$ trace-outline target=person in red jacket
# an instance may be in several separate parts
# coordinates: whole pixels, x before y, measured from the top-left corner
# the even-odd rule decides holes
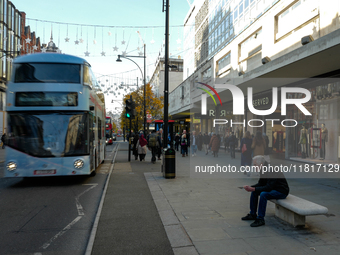
[[[264,219],[267,205],[267,200],[272,199],[284,199],[288,196],[289,192],[289,187],[287,181],[282,172],[277,172],[261,171],[263,167],[268,167],[268,164],[265,160],[264,156],[260,155],[253,158],[253,166],[255,166],[260,173],[260,178],[257,184],[250,186],[246,185],[242,187],[247,191],[251,192],[250,201],[250,213],[246,216],[241,218],[244,220],[254,220],[254,222],[249,226],[254,227],[258,227],[266,224]],[[256,216],[256,211],[258,213]],[[260,200],[258,199],[260,196]]]

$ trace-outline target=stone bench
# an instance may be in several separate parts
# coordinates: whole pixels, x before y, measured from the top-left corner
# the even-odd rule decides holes
[[[305,220],[306,216],[315,215],[324,215],[328,213],[328,208],[298,197],[293,195],[288,195],[286,199],[281,199],[275,200],[277,199],[268,200],[275,203],[275,216],[293,225],[294,227],[299,226],[305,226]]]

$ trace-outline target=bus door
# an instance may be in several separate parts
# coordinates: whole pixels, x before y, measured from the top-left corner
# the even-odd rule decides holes
[[[89,139],[90,157],[90,170],[91,172],[94,168],[95,170],[94,159],[94,138],[95,140],[94,133],[94,117],[92,113],[90,113],[89,116]]]

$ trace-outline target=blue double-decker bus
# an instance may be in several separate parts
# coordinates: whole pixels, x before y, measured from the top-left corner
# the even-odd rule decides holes
[[[96,169],[104,159],[105,151],[105,109],[104,96],[91,70],[90,64],[84,59],[69,55],[53,53],[42,53],[22,56],[14,59],[12,74],[6,91],[7,131],[5,173],[6,177],[64,176],[71,175],[95,175]]]

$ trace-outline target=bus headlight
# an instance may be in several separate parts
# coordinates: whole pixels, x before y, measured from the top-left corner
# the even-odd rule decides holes
[[[18,165],[14,162],[9,162],[6,166],[8,171],[12,171],[16,170],[17,166]]]
[[[84,164],[84,161],[80,159],[79,159],[74,162],[74,166],[76,169],[80,169],[83,168]]]

